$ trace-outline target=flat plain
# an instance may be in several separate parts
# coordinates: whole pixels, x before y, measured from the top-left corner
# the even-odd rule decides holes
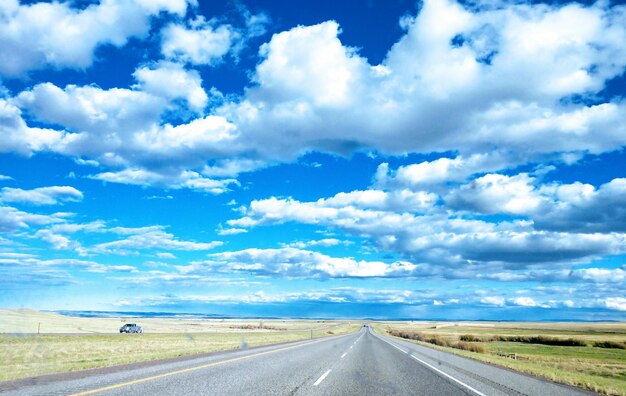
[[[349,321],[236,319],[164,318],[131,318],[125,317],[89,318],[66,316],[60,314],[21,309],[17,310],[0,310],[0,357],[0,381],[123,364],[164,358],[184,356],[221,351],[240,349],[347,333],[355,331],[361,326],[361,322]],[[119,334],[119,328],[125,323],[136,323],[144,327],[144,334]]]
[[[354,320],[224,319],[208,319],[189,317],[159,318],[106,317],[84,318],[30,310],[0,310],[0,381],[173,357],[239,349],[355,332],[363,322]],[[401,332],[415,336],[412,342],[567,384],[610,395],[626,395],[626,322],[591,323],[509,322],[379,321],[371,324],[378,333],[396,336]],[[119,334],[119,327],[125,323],[137,323],[144,327],[144,334]],[[457,349],[461,346],[475,351]],[[574,346],[565,345],[572,339]]]
[[[626,395],[626,322],[577,322],[571,323],[531,322],[395,322],[377,322],[374,327],[377,332],[393,335],[404,333],[402,338],[413,337],[412,342],[545,378],[553,381],[576,386],[604,394],[615,395]]]

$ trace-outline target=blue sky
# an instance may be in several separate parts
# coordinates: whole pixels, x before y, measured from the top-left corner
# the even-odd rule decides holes
[[[626,76],[626,7],[615,2],[534,2],[491,0],[460,3],[446,0],[344,2],[340,1],[113,1],[5,2],[0,5],[0,246],[0,306],[60,310],[163,311],[238,315],[526,320],[624,320],[626,316]]]

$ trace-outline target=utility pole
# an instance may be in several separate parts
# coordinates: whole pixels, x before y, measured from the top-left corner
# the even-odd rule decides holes
[[[38,330],[37,334],[40,334],[40,327],[41,323],[39,321],[38,326]]]

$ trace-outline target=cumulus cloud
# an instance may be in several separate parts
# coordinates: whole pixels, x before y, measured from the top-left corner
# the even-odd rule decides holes
[[[573,95],[589,95],[602,89],[605,81],[621,74],[626,64],[626,54],[619,42],[626,36],[623,9],[600,3],[587,7],[577,4],[562,6],[519,4],[498,8],[469,10],[454,1],[425,1],[418,15],[405,24],[407,32],[392,48],[381,65],[371,65],[354,50],[343,45],[338,38],[340,29],[334,21],[312,26],[301,26],[275,35],[260,51],[263,60],[257,67],[254,80],[257,84],[246,91],[245,99],[236,104],[228,104],[221,109],[265,157],[289,159],[309,150],[344,152],[366,147],[373,147],[388,153],[456,151],[471,163],[472,156],[495,149],[516,152],[516,157],[530,159],[547,153],[585,151],[597,153],[617,149],[626,143],[622,119],[626,108],[619,98],[592,105],[563,100]],[[431,165],[440,167],[442,172],[453,172],[458,163],[441,161]],[[448,21],[444,26],[434,26],[432,21]],[[537,40],[533,32],[539,31],[544,39]],[[497,164],[486,163],[487,168],[498,168]],[[276,144],[258,144],[269,140]]]
[[[353,277],[389,277],[408,276],[416,266],[408,262],[400,262],[386,263],[378,261],[360,261],[349,258],[341,258],[328,256],[317,252],[288,247],[277,249],[247,249],[239,251],[232,251],[210,254],[210,261],[196,262],[189,266],[178,267],[183,273],[192,273],[198,271],[216,271],[237,272],[268,276],[277,276],[295,278],[330,278]]]
[[[505,298],[498,296],[485,296],[480,299],[480,302],[484,304],[491,305],[500,306],[504,306],[505,302]]]
[[[406,33],[392,46],[381,64],[373,65],[340,41],[341,27],[333,20],[310,26],[299,26],[273,35],[259,50],[260,60],[243,95],[235,99],[224,97],[224,103],[210,114],[180,125],[169,125],[163,117],[180,98],[197,114],[207,103],[197,73],[168,61],[140,68],[134,73],[141,90],[69,86],[64,89],[43,83],[21,94],[1,111],[20,132],[9,130],[2,149],[29,153],[44,150],[96,160],[116,173],[134,169],[172,175],[192,171],[211,177],[227,177],[285,161],[292,161],[308,151],[347,153],[366,148],[392,154],[435,151],[459,153],[452,157],[402,167],[387,176],[388,167],[379,168],[379,182],[392,180],[408,189],[420,191],[424,185],[449,181],[462,182],[473,174],[492,172],[517,164],[536,161],[554,153],[568,156],[611,151],[626,145],[626,104],[620,97],[597,99],[607,81],[622,74],[626,65],[624,8],[601,2],[587,6],[579,4],[510,4],[499,7],[472,8],[449,0],[426,0],[416,16],[402,19]],[[263,18],[245,14],[246,29],[201,18],[164,27],[162,49],[167,59],[194,64],[212,64],[232,50],[236,35],[259,34]],[[176,5],[128,3],[146,15],[161,9],[183,15],[185,4],[177,1]],[[20,108],[47,124],[63,125],[64,131],[31,129],[20,119]],[[125,8],[111,0],[75,13],[93,13],[97,7]],[[68,5],[55,3],[47,7],[66,9]],[[181,81],[175,90],[169,89],[171,81]],[[19,12],[36,6],[13,6]],[[571,98],[594,98],[592,104]]]
[[[537,302],[533,299],[529,297],[518,297],[511,300],[512,304],[520,306],[529,307],[533,307],[538,306]]]
[[[36,205],[54,205],[63,202],[74,202],[81,201],[83,197],[83,193],[71,186],[53,186],[49,187],[42,187],[31,190],[25,190],[17,188],[13,188],[5,187],[0,190],[0,201],[4,202],[19,203],[24,203]]]
[[[351,205],[355,200],[338,200],[343,204],[338,206],[334,197],[311,202],[301,202],[296,200],[272,198],[252,201],[249,206],[243,208],[243,217],[227,221],[230,227],[247,228],[295,222],[340,229],[353,235],[368,238],[383,250],[390,250],[401,254],[416,262],[436,263],[441,265],[471,266],[492,263],[508,264],[521,268],[531,265],[563,262],[576,263],[607,255],[624,253],[625,234],[575,233],[559,232],[534,229],[532,221],[522,220],[494,222],[464,218],[446,213],[421,214],[401,213],[379,209],[368,200],[363,209]]]
[[[116,88],[105,90],[95,86],[84,86],[68,85],[63,89],[51,83],[41,83],[31,89],[20,93],[14,102],[26,109],[40,120],[49,123],[63,125],[68,129],[79,133],[73,134],[63,147],[58,147],[57,150],[70,154],[84,155],[96,157],[102,149],[113,153],[119,150],[119,138],[145,128],[158,121],[160,114],[166,109],[167,101],[160,97],[156,97],[144,92],[126,89]],[[99,143],[85,142],[86,135],[92,135]]]
[[[626,311],[626,298],[620,297],[609,297],[604,300],[604,301],[606,308],[612,309],[620,311]]]
[[[49,150],[53,151],[55,146],[62,140],[65,134],[64,132],[51,129],[29,127],[22,117],[22,112],[18,107],[4,99],[0,98],[0,133],[3,137],[0,141],[0,152],[16,152],[27,156],[36,151]]]
[[[489,214],[497,213],[518,214],[529,214],[538,211],[543,202],[543,198],[533,185],[534,179],[525,174],[510,176],[495,174],[488,174],[472,181],[468,184],[464,185],[448,194],[445,199],[447,204],[454,209],[460,209]]]
[[[189,22],[189,26],[177,24],[171,24],[165,27],[162,32],[162,41],[161,52],[167,58],[190,63],[197,65],[210,65],[220,61],[224,55],[228,53],[234,41],[239,39],[240,35],[229,25],[217,25],[215,21],[206,21],[204,17],[201,16]]]
[[[236,59],[239,53],[246,45],[248,39],[263,35],[270,18],[264,13],[253,14],[242,4],[235,5],[242,26],[235,26],[231,24],[223,23],[217,18],[208,20],[203,16],[197,16],[194,20],[189,20],[184,23],[171,23],[164,28],[161,33],[161,52],[166,58],[195,65],[214,65],[221,62],[226,55],[230,53]]]
[[[131,37],[143,37],[148,33],[152,16],[156,16],[161,12],[167,12],[183,16],[187,8],[186,0],[164,1],[129,1],[105,0],[82,9],[73,8],[71,2],[38,3],[23,5],[17,0],[8,0],[0,4],[0,52],[4,54],[0,61],[0,75],[12,77],[21,76],[30,71],[49,66],[56,68],[72,68],[83,69],[88,67],[93,63],[95,50],[102,45],[124,46]]]
[[[419,188],[432,187],[438,184],[452,182],[463,182],[473,174],[503,169],[520,162],[512,158],[512,154],[505,155],[501,151],[481,154],[473,154],[468,157],[460,156],[453,158],[444,157],[434,160],[399,167],[395,170],[390,170],[388,163],[382,163],[377,169],[375,176],[375,184],[384,187],[396,187]]]
[[[535,218],[536,226],[543,229],[577,232],[626,232],[626,178],[617,178],[596,188],[590,184],[577,183],[544,187],[545,192],[554,195],[558,200],[551,210]]]
[[[194,70],[185,70],[183,66],[179,64],[170,62],[160,62],[152,67],[146,66],[141,67],[136,70],[133,75],[137,81],[139,89],[148,93],[165,98],[169,100],[182,99],[186,100],[191,108],[197,112],[202,113],[208,102],[208,96],[202,87],[202,80],[199,73]]]
[[[123,169],[97,174],[94,178],[112,182],[141,185],[153,185],[163,187],[196,189],[217,193],[224,192],[229,184],[237,183],[232,179],[209,179],[188,168],[201,167],[207,157],[227,155],[237,150],[235,127],[222,117],[211,115],[178,125],[160,124],[160,116],[170,105],[172,99],[183,96],[191,103],[202,105],[203,99],[198,100],[194,95],[201,89],[199,78],[196,73],[189,73],[174,66],[165,66],[160,69],[138,69],[137,77],[141,88],[148,91],[115,88],[106,90],[93,86],[80,87],[69,84],[64,90],[50,83],[41,84],[19,94],[15,102],[26,108],[39,119],[51,123],[64,125],[73,132],[49,132],[44,130],[42,145],[54,147],[53,151],[78,157],[87,156],[96,159],[101,165]],[[190,86],[178,85],[179,91],[160,91],[167,82],[155,87],[154,72],[172,74],[188,82]],[[26,142],[21,136],[21,151],[33,148],[33,142]],[[23,125],[17,107],[12,107],[17,126]],[[31,131],[24,125],[22,131],[40,136],[40,131]],[[19,136],[20,129],[9,134]]]

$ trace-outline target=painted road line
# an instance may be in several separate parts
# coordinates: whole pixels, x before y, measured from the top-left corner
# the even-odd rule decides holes
[[[269,354],[296,348],[308,345],[310,345],[329,340],[328,338],[286,347],[244,356],[192,367],[185,369],[169,372],[153,376],[122,383],[112,385],[104,387],[72,394],[69,396],[80,396],[89,395],[128,386],[153,380],[175,375],[182,374],[202,369],[238,361]]]
[[[413,355],[410,355],[412,358],[427,366],[433,370],[448,378],[478,395],[481,396],[486,396],[485,394],[477,390],[463,382],[446,373],[441,370],[422,360]]]
[[[341,356],[342,360],[347,354],[347,351],[346,353],[345,353]]]
[[[446,377],[469,390],[476,394],[480,396],[486,396],[485,394],[475,389],[469,385],[457,379],[441,370],[426,362],[420,359],[413,355],[409,354],[410,357],[416,360],[426,366]],[[386,343],[407,354],[410,352],[405,351],[392,343],[377,336],[377,338]]]
[[[313,385],[314,386],[318,386],[328,375],[331,371],[331,369],[329,369],[319,378],[318,379]]]

